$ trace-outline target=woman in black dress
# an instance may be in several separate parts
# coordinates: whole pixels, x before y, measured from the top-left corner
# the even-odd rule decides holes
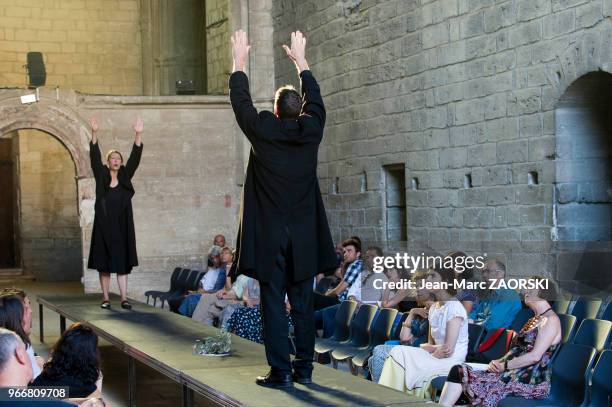
[[[121,307],[125,309],[131,309],[131,305],[127,299],[127,276],[133,267],[138,265],[131,199],[135,193],[131,181],[140,162],[143,146],[141,140],[141,136],[143,129],[143,122],[139,117],[134,125],[135,139],[130,156],[125,166],[123,164],[123,156],[116,150],[110,150],[106,156],[107,165],[103,165],[101,161],[101,155],[97,139],[98,124],[96,118],[91,118],[92,139],[90,145],[90,153],[91,165],[96,182],[96,192],[95,215],[88,262],[88,268],[98,270],[103,296],[102,308],[110,308],[109,294],[110,278],[110,273],[116,273],[121,297]]]

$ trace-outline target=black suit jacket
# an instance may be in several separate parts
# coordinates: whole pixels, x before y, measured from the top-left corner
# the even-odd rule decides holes
[[[237,257],[236,262],[239,274],[245,274],[261,281],[270,281],[275,268],[274,263],[279,252],[282,235],[287,227],[292,241],[294,265],[294,282],[310,278],[319,272],[328,272],[335,268],[337,261],[316,174],[318,149],[322,139],[326,114],[319,87],[310,71],[304,71],[300,74],[304,104],[298,120],[281,120],[269,111],[257,112],[252,103],[247,76],[242,71],[231,74],[229,82],[231,102],[238,124],[252,145],[250,152],[243,191],[239,230],[237,241]]]

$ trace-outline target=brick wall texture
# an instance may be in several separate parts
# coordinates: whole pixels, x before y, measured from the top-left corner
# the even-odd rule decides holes
[[[26,83],[25,65],[27,51],[43,52],[47,75],[46,86],[74,89],[89,93],[121,94],[132,95],[142,93],[141,64],[142,60],[138,0],[0,0],[0,80],[2,87],[24,87]]]

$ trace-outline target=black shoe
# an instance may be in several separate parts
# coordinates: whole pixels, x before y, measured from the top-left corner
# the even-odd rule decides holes
[[[271,371],[264,376],[260,376],[256,378],[256,384],[266,387],[273,388],[289,388],[293,386],[293,382],[291,373],[274,373]]]
[[[126,300],[125,300],[121,302],[121,308],[129,310],[132,309],[132,305]]]
[[[303,385],[312,384],[312,377],[311,375],[305,376],[307,375],[300,375],[296,373],[293,373],[292,377],[293,381]]]

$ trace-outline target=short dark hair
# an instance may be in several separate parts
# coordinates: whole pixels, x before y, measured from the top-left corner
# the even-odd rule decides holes
[[[347,246],[353,246],[357,252],[361,253],[361,242],[355,239],[351,238],[347,239],[342,242],[342,246],[343,248]]]
[[[99,377],[100,365],[100,360],[98,348],[98,338],[94,331],[89,327],[77,322],[71,325],[62,335],[52,348],[50,359],[45,363],[42,374],[51,379],[60,379],[66,377],[78,377],[85,385],[90,386],[95,384]]]
[[[372,246],[368,247],[367,251],[374,251],[378,257],[379,257],[383,256],[383,252],[381,248],[377,246]]]
[[[279,118],[282,120],[293,120],[298,118],[301,112],[302,100],[300,95],[292,85],[286,85],[281,87],[276,91],[274,105]]]

